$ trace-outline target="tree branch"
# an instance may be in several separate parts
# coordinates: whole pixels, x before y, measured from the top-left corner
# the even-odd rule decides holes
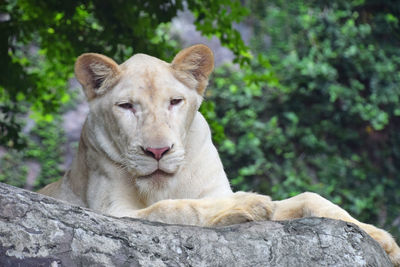
[[[121,219],[103,215],[90,210],[70,205],[41,195],[0,183],[0,266],[72,266],[289,266],[392,266],[383,249],[370,237],[356,226],[345,222],[320,218],[305,218],[296,220],[279,222],[275,221],[255,222],[217,228],[206,228],[177,225],[169,225],[141,220],[126,218]]]

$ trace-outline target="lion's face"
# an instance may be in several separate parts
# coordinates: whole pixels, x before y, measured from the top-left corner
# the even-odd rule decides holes
[[[96,114],[102,114],[105,125],[120,153],[122,164],[131,172],[139,176],[146,176],[157,172],[171,174],[176,172],[183,162],[185,153],[184,148],[185,136],[188,131],[195,113],[201,101],[201,96],[194,90],[189,88],[175,78],[171,71],[170,66],[159,60],[145,55],[136,55],[121,66],[124,70],[119,81],[110,93],[99,100],[94,107]]]
[[[85,54],[78,58],[76,65],[76,76],[83,86],[90,103],[90,110],[88,121],[92,128],[93,136],[98,147],[124,169],[138,179],[172,175],[177,172],[184,162],[185,158],[185,139],[201,101],[208,77],[213,67],[212,53],[206,46],[198,45],[181,51],[170,64],[153,57],[141,54],[136,55],[119,66],[109,58],[96,54]]]

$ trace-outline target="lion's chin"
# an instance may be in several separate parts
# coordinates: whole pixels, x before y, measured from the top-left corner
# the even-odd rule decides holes
[[[162,170],[158,169],[153,172],[147,175],[140,176],[137,178],[142,179],[156,179],[154,180],[166,179],[172,177],[173,175],[172,173],[168,173]]]
[[[135,180],[135,183],[138,188],[140,193],[147,195],[152,194],[151,192],[153,192],[161,190],[165,190],[165,188],[169,185],[174,182],[173,178],[174,174],[170,173],[168,173],[159,169],[157,169],[157,170],[147,175],[138,176]]]

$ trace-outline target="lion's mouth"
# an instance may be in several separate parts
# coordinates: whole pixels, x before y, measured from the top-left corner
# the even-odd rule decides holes
[[[147,179],[154,178],[158,179],[163,178],[168,178],[172,176],[173,174],[168,173],[160,169],[155,170],[153,173],[146,175],[138,177],[140,178]]]

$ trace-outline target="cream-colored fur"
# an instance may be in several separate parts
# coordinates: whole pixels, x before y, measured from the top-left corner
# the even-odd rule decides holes
[[[203,45],[195,45],[180,52],[170,64],[148,55],[137,54],[119,66],[111,59],[99,54],[85,54],[79,57],[75,66],[75,73],[89,101],[90,111],[82,131],[78,152],[71,168],[60,181],[50,184],[38,192],[43,194],[119,217],[127,216],[163,222],[206,226],[225,225],[257,220],[283,220],[308,216],[319,216],[344,220],[357,224],[379,242],[389,255],[396,266],[400,266],[400,249],[389,234],[371,225],[364,224],[354,219],[344,210],[316,194],[304,193],[290,199],[279,201],[273,201],[268,197],[252,193],[232,192],[216,149],[211,140],[210,130],[204,118],[198,111],[209,76],[213,68],[213,55],[209,48]]]

